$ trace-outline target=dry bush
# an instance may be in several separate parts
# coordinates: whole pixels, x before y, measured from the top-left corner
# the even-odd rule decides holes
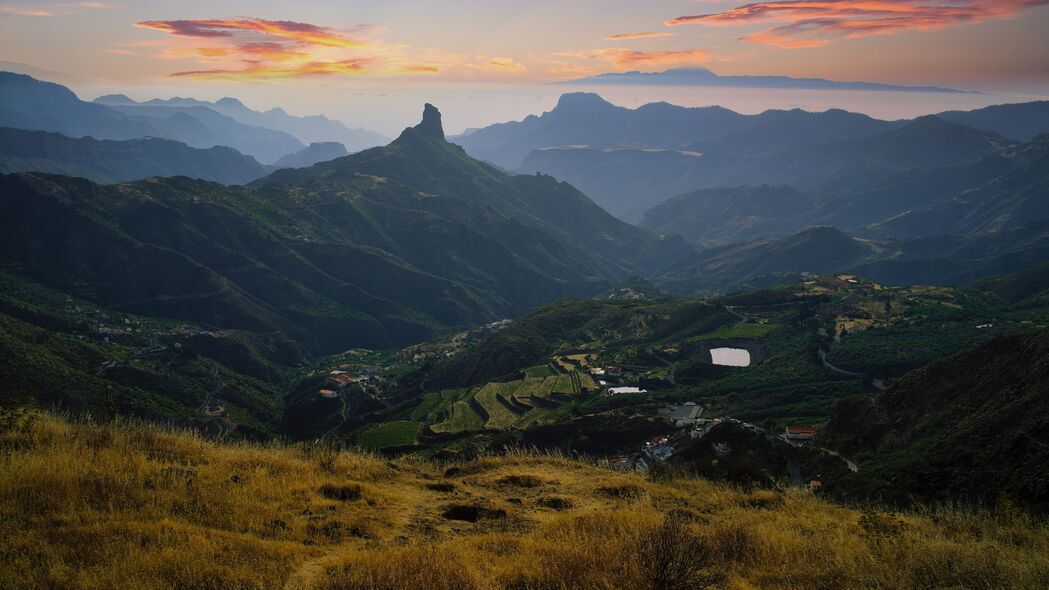
[[[680,590],[710,588],[719,583],[725,575],[718,568],[720,562],[718,550],[709,539],[696,534],[679,519],[665,516],[662,525],[657,529],[644,532],[638,539],[636,550],[636,561],[646,587],[652,590]]]

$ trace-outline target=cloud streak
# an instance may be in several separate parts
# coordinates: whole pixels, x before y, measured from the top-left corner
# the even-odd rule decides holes
[[[278,21],[250,18],[235,20],[195,20],[145,21],[137,23],[138,27],[157,30],[180,36],[203,38],[226,38],[233,37],[240,32],[254,33],[307,45],[349,48],[360,47],[367,43],[361,39],[355,38],[326,27],[292,21]],[[364,25],[355,28],[359,31],[366,30]]]
[[[654,51],[638,51],[627,48],[616,47],[612,48],[604,48],[568,53],[558,53],[552,54],[559,57],[566,57],[603,60],[612,65],[614,69],[621,71],[630,69],[647,70],[655,70],[684,65],[695,65],[705,63],[710,60],[710,54],[704,49],[694,49]]]
[[[0,15],[6,15],[36,17],[49,17],[69,15],[81,13],[87,10],[111,10],[123,6],[106,2],[97,2],[87,1],[85,2],[75,2],[44,5],[27,6],[19,4],[6,4],[0,5]]]
[[[613,41],[635,40],[644,39],[669,37],[674,36],[674,33],[668,32],[638,32],[634,33],[625,33],[613,35],[606,38],[606,40]]]
[[[721,12],[673,18],[665,22],[669,26],[695,24],[707,26],[739,26],[770,22],[773,27],[740,37],[744,41],[786,48],[813,47],[825,45],[839,39],[893,34],[909,30],[932,31],[965,24],[1012,18],[1022,11],[1049,4],[1049,0],[786,0],[746,4]]]

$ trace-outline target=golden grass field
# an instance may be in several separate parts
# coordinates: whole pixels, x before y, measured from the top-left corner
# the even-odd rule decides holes
[[[406,459],[389,462],[376,456],[318,445],[213,444],[193,434],[135,422],[93,424],[35,412],[3,413],[0,428],[0,588],[229,588],[418,589],[693,588],[1045,588],[1049,577],[1049,527],[1016,510],[978,512],[943,508],[903,514],[838,506],[800,492],[744,491],[697,479],[653,481],[578,461],[520,453],[450,465]]]

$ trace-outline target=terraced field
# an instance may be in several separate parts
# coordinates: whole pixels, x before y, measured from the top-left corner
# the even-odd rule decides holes
[[[480,430],[484,428],[487,418],[476,411],[475,404],[471,404],[470,401],[461,400],[455,402],[450,406],[448,419],[442,422],[431,425],[431,429],[435,432],[444,433],[450,433],[474,430]]]
[[[441,407],[447,407],[447,418],[430,426],[434,432],[449,433],[471,430],[521,428],[543,420],[565,402],[550,397],[554,394],[577,395],[597,389],[597,384],[589,374],[574,371],[570,373],[532,377],[510,382],[490,382],[472,393],[462,390],[453,390],[427,394],[422,404],[411,413],[412,419],[423,419],[441,414]]]
[[[380,424],[365,431],[360,436],[360,446],[364,448],[379,448],[410,445],[415,443],[420,424],[412,421],[402,420]]]
[[[489,382],[474,395],[474,399],[483,406],[489,417],[484,427],[494,429],[505,429],[511,427],[520,417],[522,413],[512,406],[508,400],[515,392],[520,382],[500,383]]]

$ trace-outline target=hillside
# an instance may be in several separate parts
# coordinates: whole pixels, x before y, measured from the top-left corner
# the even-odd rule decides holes
[[[0,72],[0,126],[59,133],[70,137],[120,140],[153,137],[176,140],[195,148],[205,149],[217,146],[227,146],[269,165],[282,156],[302,149],[305,144],[287,132],[250,124],[245,124],[205,106],[196,105],[181,107],[140,105],[129,99],[104,101],[108,104],[82,101],[66,87],[7,72]]]
[[[638,225],[664,235],[680,235],[688,242],[701,247],[771,236],[789,230],[801,230],[793,222],[798,213],[814,207],[813,198],[792,187],[763,185],[701,190],[671,198],[646,211]]]
[[[122,140],[149,136],[169,137],[147,121],[138,120],[102,105],[97,105],[79,100],[75,94],[67,88],[58,84],[39,81],[29,76],[0,71],[0,126],[53,132],[72,137],[83,137],[88,136],[98,139]]]
[[[388,590],[425,587],[440,590],[559,587],[642,588],[762,587],[787,589],[818,578],[839,587],[879,586],[908,589],[957,586],[1039,588],[1049,565],[1045,526],[1006,512],[991,514],[942,508],[922,514],[853,509],[829,504],[809,494],[739,490],[694,479],[643,480],[640,476],[555,457],[520,454],[440,465],[418,461],[390,461],[320,445],[281,446],[217,445],[187,434],[131,422],[107,424],[71,423],[48,414],[4,412],[0,440],[6,451],[0,458],[0,547],[12,567],[0,569],[0,585],[13,588],[186,587],[325,588]]]
[[[658,286],[672,293],[729,292],[743,288],[761,288],[789,282],[805,273],[813,275],[847,270],[870,259],[885,255],[885,245],[851,237],[831,227],[816,227],[786,237],[757,239],[745,243],[707,249],[701,251],[655,281]]]
[[[1002,231],[971,235],[943,235],[905,240],[884,240],[855,237],[834,228],[825,226],[806,229],[789,236],[760,238],[741,243],[706,248],[667,270],[652,281],[659,287],[676,294],[724,292],[740,289],[760,289],[790,282],[801,276],[835,272],[854,274],[894,286],[919,284],[934,285],[963,285],[984,277],[1022,270],[1049,261],[1049,222],[1041,221]]]
[[[973,284],[974,288],[993,293],[1008,302],[1015,304],[1034,304],[1040,301],[1049,301],[1046,296],[1049,295],[1049,263],[1010,274],[986,278]]]
[[[557,146],[534,150],[523,161],[519,172],[549,174],[579,187],[599,203],[626,219],[640,219],[645,211],[667,199],[699,189],[763,184],[819,187],[821,183],[844,176],[883,177],[915,170],[929,170],[950,166],[971,166],[983,159],[1006,154],[1015,143],[996,135],[932,117],[891,124],[840,111],[816,113],[788,112],[756,115],[741,130],[676,149],[635,144],[617,145],[598,144]],[[810,217],[809,226],[818,218]]]
[[[1049,331],[1043,331],[997,339],[978,348],[910,373],[874,399],[855,399],[839,407],[821,438],[857,459],[860,469],[837,484],[843,495],[858,496],[903,504],[913,497],[925,500],[952,498],[991,502],[1004,498],[1045,512],[1049,507],[1049,421],[1046,417],[1049,393]]]
[[[1018,148],[1012,158],[1015,162],[1014,168],[999,176],[982,183],[975,184],[923,207],[915,207],[864,228],[864,232],[873,235],[889,235],[902,238],[946,234],[977,234],[1013,229],[1024,224],[1049,218],[1049,203],[1045,197],[1049,192],[1049,136],[1041,136]]]
[[[193,149],[180,142],[151,138],[118,141],[112,140],[98,140],[88,137],[73,139],[60,134],[5,128],[0,128],[0,173],[27,172],[41,172],[86,178],[99,183],[114,183],[159,176],[183,176],[232,185],[242,185],[265,175],[267,170],[252,158],[227,147],[215,147],[207,149]]]

